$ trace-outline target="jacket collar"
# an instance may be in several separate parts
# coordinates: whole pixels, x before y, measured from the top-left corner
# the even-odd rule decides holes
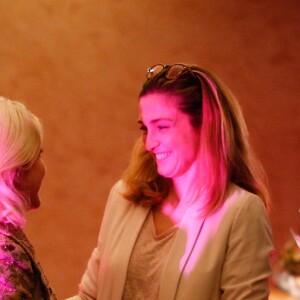
[[[185,272],[189,272],[188,267],[193,264],[188,264],[191,258],[191,256],[204,223],[205,218],[200,218],[196,208],[193,205],[188,208],[180,224],[165,265],[162,272],[159,296],[158,300],[175,299],[179,282]],[[130,218],[127,219],[125,232],[122,233],[126,236],[126,242],[127,246],[122,249],[122,255],[123,259],[119,261],[117,274],[115,278],[113,278],[114,285],[111,296],[112,299],[121,299],[126,280],[128,264],[136,241],[140,231],[151,208],[147,208],[138,206],[131,210]]]
[[[190,272],[189,268],[193,265],[191,255],[194,250],[197,241],[204,223],[205,222],[205,218],[200,217],[195,208],[195,206],[191,206],[186,212],[180,224],[174,241],[167,260],[162,273],[161,279],[160,290],[158,300],[170,299],[175,299],[181,277]]]

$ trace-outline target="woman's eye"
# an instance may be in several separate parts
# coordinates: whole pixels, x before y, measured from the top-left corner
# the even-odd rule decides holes
[[[162,131],[170,128],[170,126],[166,126],[160,125],[162,126],[157,126],[157,130],[160,131]]]

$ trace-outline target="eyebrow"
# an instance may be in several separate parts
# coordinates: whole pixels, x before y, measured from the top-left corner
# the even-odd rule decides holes
[[[156,123],[160,121],[165,121],[174,122],[174,124],[176,120],[168,118],[160,118],[152,120],[151,119],[150,123]],[[139,124],[144,124],[142,120],[139,119],[137,122]]]

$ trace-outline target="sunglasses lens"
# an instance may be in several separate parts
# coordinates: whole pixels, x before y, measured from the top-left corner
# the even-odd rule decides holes
[[[147,79],[149,79],[153,77],[159,73],[164,69],[164,65],[159,64],[157,65],[156,65],[148,69],[147,74]]]
[[[175,79],[179,78],[182,73],[187,69],[189,69],[186,66],[178,64],[174,64],[176,65],[172,65],[167,72],[166,77],[169,79]]]
[[[149,79],[155,76],[159,73],[165,69],[167,69],[165,76],[167,79],[172,80],[179,78],[184,72],[188,70],[189,72],[189,67],[185,65],[181,64],[168,65],[158,64],[153,66],[147,70],[147,79]]]

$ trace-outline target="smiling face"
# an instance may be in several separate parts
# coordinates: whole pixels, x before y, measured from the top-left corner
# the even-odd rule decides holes
[[[158,173],[163,176],[168,178],[175,179],[190,174],[193,176],[196,169],[196,163],[199,145],[199,134],[192,126],[188,115],[182,112],[176,107],[176,103],[180,100],[179,96],[160,93],[150,93],[140,98],[139,106],[140,110],[140,123],[143,134],[145,146],[147,150],[153,153],[156,159]]]

